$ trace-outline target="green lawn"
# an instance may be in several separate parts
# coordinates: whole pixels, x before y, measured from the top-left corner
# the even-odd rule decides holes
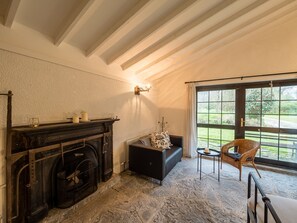
[[[297,162],[296,150],[287,147],[294,147],[294,137],[296,140],[296,147],[297,145],[297,135],[292,135],[284,134],[280,135],[280,145],[285,145],[278,149],[277,144],[278,146],[279,135],[274,133],[262,133],[261,141],[263,145],[261,147],[261,151],[258,152],[258,156],[265,158],[285,161],[290,162]],[[233,140],[234,138],[234,130],[207,128],[198,128],[198,147],[208,147],[219,150],[221,146]],[[260,136],[260,132],[246,132],[246,138],[253,139],[251,140],[259,141]],[[277,146],[269,146],[264,144],[274,144]],[[289,135],[291,138],[290,140],[286,139]]]

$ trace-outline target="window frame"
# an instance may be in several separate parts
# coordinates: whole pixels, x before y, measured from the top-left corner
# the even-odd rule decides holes
[[[235,92],[235,127],[226,125],[222,127],[229,129],[235,129],[234,138],[236,139],[245,137],[244,131],[257,131],[260,127],[261,132],[278,133],[278,141],[280,141],[280,134],[297,134],[297,129],[281,128],[261,127],[244,126],[244,128],[240,128],[240,122],[241,117],[245,117],[245,90],[251,88],[261,88],[270,87],[271,81],[263,81],[259,82],[237,83],[217,85],[197,86],[196,89],[196,96],[201,91],[208,91],[221,90],[236,89]],[[280,160],[268,159],[261,157],[256,157],[255,160],[258,163],[264,163],[262,164],[277,166],[297,169],[297,162],[288,162]],[[275,87],[293,86],[297,86],[297,79],[289,79],[285,80],[276,80],[272,81],[273,85]],[[198,127],[209,127],[210,124],[198,124],[198,111],[197,107],[199,102],[198,101],[198,97],[196,97],[196,121],[197,133],[198,131]],[[211,124],[212,128],[219,128],[223,125],[215,125]],[[278,154],[280,150],[280,147],[278,147]],[[278,116],[280,117],[281,113],[279,112]],[[260,101],[262,104],[262,97]],[[280,102],[280,98],[277,100]],[[281,109],[279,104],[279,110]]]

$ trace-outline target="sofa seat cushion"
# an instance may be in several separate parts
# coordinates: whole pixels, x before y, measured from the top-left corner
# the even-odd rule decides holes
[[[230,157],[236,161],[239,161],[240,157],[241,159],[241,154],[236,152],[232,153],[230,152],[226,152],[223,154],[229,157]]]
[[[174,157],[181,149],[182,151],[182,148],[178,146],[171,146],[170,149],[166,149],[166,160],[172,158],[170,157]]]
[[[174,166],[180,161],[181,161],[182,155],[182,148],[177,146],[171,146],[171,149],[166,149],[166,153],[165,168],[165,175],[167,175]]]
[[[270,200],[272,205],[281,221],[285,223],[295,223],[297,218],[297,200],[289,198],[287,198],[275,195],[268,194],[266,195]],[[262,199],[258,200],[258,204],[256,209],[258,222],[264,223],[264,204],[262,200],[260,200]],[[254,198],[252,195],[252,197],[248,199],[248,204],[249,208],[253,210],[254,208]],[[271,223],[275,223],[275,222],[272,216],[269,211],[268,218],[268,222]]]

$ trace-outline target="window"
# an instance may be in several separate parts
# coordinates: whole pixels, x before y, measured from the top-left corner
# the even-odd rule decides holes
[[[273,86],[268,82],[221,86],[197,87],[197,131],[198,147],[208,147],[219,150],[222,145],[236,138],[246,138],[261,142],[261,148],[256,156],[258,161],[271,163],[281,165],[297,167],[297,81],[274,81]]]
[[[220,149],[221,145],[226,143],[233,139],[234,139],[235,119],[235,89],[230,89],[228,90],[199,91],[197,93],[197,123],[198,143],[198,147],[208,147],[216,149]]]

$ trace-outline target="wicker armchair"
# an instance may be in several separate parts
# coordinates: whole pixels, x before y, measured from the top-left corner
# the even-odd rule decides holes
[[[252,140],[246,139],[237,139],[221,147],[221,166],[223,161],[224,161],[239,169],[239,180],[241,181],[242,164],[243,165],[250,163],[254,167],[258,174],[261,179],[261,176],[255,165],[254,160],[256,154],[258,149],[260,148],[260,143],[257,142]],[[229,152],[229,150],[234,147],[234,152]]]

